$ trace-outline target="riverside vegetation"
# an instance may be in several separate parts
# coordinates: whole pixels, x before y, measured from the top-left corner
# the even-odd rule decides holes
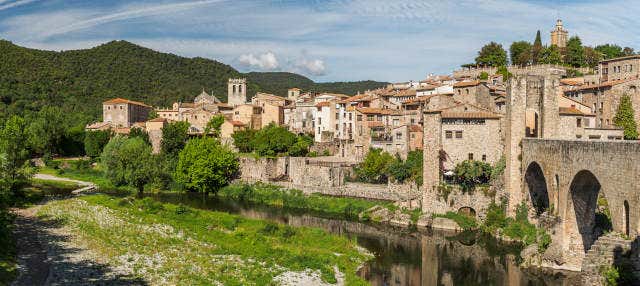
[[[153,284],[187,284],[266,285],[285,278],[287,272],[311,271],[318,274],[323,282],[334,283],[342,276],[346,285],[365,285],[365,281],[356,276],[356,268],[371,256],[358,249],[355,241],[340,236],[330,235],[321,230],[303,227],[296,228],[261,220],[248,219],[226,213],[194,209],[180,205],[159,203],[149,198],[141,199],[121,198],[104,195],[92,195],[47,203],[38,213],[42,218],[62,222],[71,229],[95,252],[112,266],[125,269]]]

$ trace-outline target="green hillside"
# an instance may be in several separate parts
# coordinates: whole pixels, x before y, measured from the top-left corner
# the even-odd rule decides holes
[[[260,91],[284,96],[289,87],[298,87],[307,90],[345,93],[352,94],[358,91],[379,87],[385,84],[377,82],[317,83],[303,76],[291,73],[253,73],[242,74],[230,66],[213,60],[202,58],[187,58],[171,54],[158,52],[124,41],[114,41],[89,49],[58,52],[36,50],[18,46],[8,41],[0,41],[0,110],[3,115],[22,112],[28,110],[38,110],[44,106],[52,105],[61,107],[66,112],[77,112],[89,115],[97,119],[101,114],[101,102],[109,98],[120,97],[141,101],[156,106],[168,106],[176,100],[191,101],[203,88],[226,101],[227,79],[231,77],[248,77],[248,96]]]

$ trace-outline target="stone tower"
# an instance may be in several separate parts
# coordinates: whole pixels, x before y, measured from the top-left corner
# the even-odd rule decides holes
[[[522,183],[523,176],[522,155],[522,141],[525,137],[550,139],[558,137],[558,127],[560,123],[558,97],[560,89],[559,82],[562,71],[549,70],[541,74],[535,75],[518,75],[509,80],[507,88],[507,103],[505,155],[506,160],[505,179],[505,188],[509,195],[509,206],[508,211],[510,215],[514,215],[516,206],[525,198]]]
[[[445,208],[438,198],[438,188],[441,182],[440,155],[440,151],[442,148],[442,132],[441,115],[440,111],[425,111],[423,114],[423,136],[423,186],[422,209],[424,213],[440,212]]]
[[[236,106],[241,105],[246,103],[246,79],[242,78],[243,79],[236,79],[230,78],[228,81],[228,104],[232,106]]]
[[[551,45],[555,45],[560,48],[565,48],[568,38],[568,31],[563,28],[563,25],[562,20],[558,19],[555,26],[554,30],[551,31]]]

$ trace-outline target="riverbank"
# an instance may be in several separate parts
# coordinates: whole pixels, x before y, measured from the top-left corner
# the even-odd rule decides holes
[[[316,279],[325,283],[335,283],[342,280],[347,285],[360,285],[366,283],[356,275],[357,268],[371,256],[362,252],[355,241],[311,228],[295,228],[261,220],[248,219],[226,213],[193,209],[180,205],[159,203],[149,199],[116,198],[105,195],[92,195],[49,202],[38,211],[38,216],[48,221],[61,223],[106,264],[133,277],[138,277],[152,284],[187,284],[262,285],[277,281],[293,284],[297,281],[309,281],[303,279]]]

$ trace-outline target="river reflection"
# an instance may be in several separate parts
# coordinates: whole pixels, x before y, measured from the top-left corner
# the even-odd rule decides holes
[[[517,263],[519,248],[498,243],[494,238],[468,233],[452,233],[428,230],[417,232],[411,232],[370,224],[324,217],[317,214],[287,209],[245,204],[217,199],[212,197],[204,199],[201,195],[164,193],[148,195],[163,202],[180,203],[196,208],[223,211],[241,215],[249,218],[264,219],[294,226],[303,226],[320,228],[332,233],[355,238],[360,246],[364,247],[374,254],[375,258],[367,263],[357,273],[373,285],[528,285],[573,285],[580,284],[577,275],[570,273],[534,273],[520,269]]]

